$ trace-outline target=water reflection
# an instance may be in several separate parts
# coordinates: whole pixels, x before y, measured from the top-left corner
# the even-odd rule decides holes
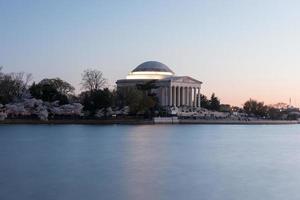
[[[300,127],[296,125],[288,126],[220,126],[213,125],[165,126],[81,126],[77,125],[59,126],[27,126],[0,126],[0,199],[88,199],[146,199],[217,199],[300,199],[298,189],[300,185],[300,160],[298,156],[300,152]]]
[[[167,142],[171,136],[172,132],[167,126],[162,126],[155,132],[153,132],[153,126],[136,126],[129,134],[128,139],[125,145],[125,159],[123,164],[124,170],[123,174],[125,182],[124,186],[125,186],[124,190],[127,191],[127,199],[142,199],[146,197],[146,195],[148,199],[158,199],[162,196],[163,182],[162,178],[168,169],[171,163],[170,162],[168,154],[168,146]],[[161,135],[156,138],[152,135]]]

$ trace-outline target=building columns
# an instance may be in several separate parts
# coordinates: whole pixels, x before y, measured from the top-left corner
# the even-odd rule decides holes
[[[185,87],[182,87],[182,104],[184,107],[185,103]]]
[[[167,86],[161,88],[161,93],[160,91],[161,97],[161,104],[164,106],[174,106],[178,107],[182,106],[195,107],[201,107],[200,87],[196,87],[176,86]]]
[[[182,95],[181,91],[181,88],[182,87],[178,86],[178,107],[180,107],[181,103],[181,93]]]
[[[190,106],[190,96],[189,93],[190,95],[189,91],[190,93],[190,88],[188,87],[186,87],[186,105],[189,106]]]
[[[173,101],[172,98],[172,86],[170,86],[169,89],[169,100],[168,105],[171,106],[172,106]]]
[[[168,93],[168,89],[170,88],[166,87],[165,88],[165,93],[164,91],[165,97],[165,106],[168,106],[168,102],[169,100],[168,95],[169,97]]]
[[[174,99],[173,105],[176,106],[177,104],[177,98],[176,100],[177,93],[175,85],[173,88],[174,88],[173,101]]]
[[[162,106],[164,106],[165,100],[164,89],[166,88],[162,87],[161,88],[161,102]]]
[[[200,87],[198,87],[198,106],[200,109],[201,105],[201,98]]]
[[[189,106],[192,106],[192,87],[189,87]]]
[[[197,107],[197,92],[195,86],[194,89],[194,99],[193,106],[196,107]]]

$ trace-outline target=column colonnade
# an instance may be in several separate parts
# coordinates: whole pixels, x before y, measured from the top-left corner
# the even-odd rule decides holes
[[[160,91],[161,97],[161,101],[163,106],[174,106],[178,107],[182,106],[195,107],[201,107],[200,90],[202,88],[193,86],[187,86],[173,85],[170,87],[161,87],[161,93]]]

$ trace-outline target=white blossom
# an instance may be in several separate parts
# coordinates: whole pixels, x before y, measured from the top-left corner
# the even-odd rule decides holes
[[[2,121],[7,118],[7,116],[6,112],[1,112],[0,110],[0,121]]]
[[[2,118],[9,116],[25,116],[36,115],[42,120],[47,120],[50,113],[54,115],[74,115],[83,116],[82,112],[83,106],[79,103],[68,104],[60,106],[59,107],[58,101],[53,102],[49,103],[50,102],[44,102],[41,100],[33,98],[29,98],[31,99],[25,99],[21,102],[8,104],[5,105],[5,113]],[[1,105],[0,105],[0,109],[3,106]],[[4,113],[3,110],[2,113]],[[0,111],[1,114],[1,109]]]

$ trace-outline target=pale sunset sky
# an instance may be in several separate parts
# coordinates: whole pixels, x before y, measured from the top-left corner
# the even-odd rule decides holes
[[[251,98],[263,101],[268,104],[280,102],[288,102],[291,96],[293,105],[300,106],[300,38],[300,0],[294,0],[165,0],[137,1],[123,0],[116,1],[110,0],[105,1],[49,0],[0,0],[0,66],[4,67],[5,72],[22,72],[32,73],[35,81],[45,78],[59,77],[71,83],[79,89],[82,70],[89,68],[95,68],[101,70],[112,87],[117,79],[124,78],[131,70],[144,61],[153,60],[159,61],[167,65],[178,75],[187,75],[203,81],[202,93],[209,96],[214,91],[222,102],[240,106],[247,100]]]

